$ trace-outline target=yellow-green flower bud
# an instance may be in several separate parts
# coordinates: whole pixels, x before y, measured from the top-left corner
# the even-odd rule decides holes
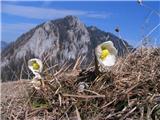
[[[102,50],[100,57],[101,60],[105,60],[106,57],[110,54],[108,50],[107,49],[103,49],[105,50]]]

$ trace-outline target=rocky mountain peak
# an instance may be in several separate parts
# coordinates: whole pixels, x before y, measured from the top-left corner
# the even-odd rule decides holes
[[[15,67],[14,69],[15,71],[19,68],[21,64],[18,63],[24,63],[24,57],[26,61],[29,59],[34,57],[39,58],[42,60],[48,60],[53,64],[57,64],[62,65],[65,61],[72,62],[72,63],[80,56],[86,56],[85,63],[87,63],[87,61],[91,61],[91,58],[94,59],[93,55],[93,51],[96,46],[101,43],[109,40],[113,42],[115,46],[118,50],[120,55],[126,52],[127,51],[126,46],[129,46],[127,42],[125,42],[114,35],[110,33],[107,33],[95,27],[86,27],[85,24],[80,21],[77,17],[73,16],[67,16],[64,18],[55,20],[51,20],[41,24],[20,36],[17,40],[6,48],[2,53],[2,62],[1,67],[5,69],[6,70],[3,72],[8,72],[10,75],[13,71],[12,69],[12,71],[6,67],[4,66],[8,66],[10,65]],[[6,76],[1,79],[12,79],[7,77],[9,77],[10,76]],[[17,79],[14,76],[13,79]]]
[[[78,19],[79,18],[71,15],[70,16],[66,16],[64,19],[64,21],[67,21],[69,25],[74,26],[78,24],[79,23],[80,23],[82,22]]]

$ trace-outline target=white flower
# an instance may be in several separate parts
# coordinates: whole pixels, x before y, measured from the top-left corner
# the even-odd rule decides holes
[[[116,61],[117,51],[117,50],[114,46],[112,42],[113,41],[109,41],[102,43],[96,47],[95,52],[98,63],[104,68],[109,67],[114,65]]]
[[[88,84],[84,82],[80,82],[78,85],[78,92],[83,92],[85,88],[88,88]]]
[[[36,73],[34,78],[33,78],[31,82],[34,88],[38,90],[39,90],[42,85],[42,78],[40,74]]]
[[[34,73],[32,74],[41,73],[42,72],[43,66],[42,61],[38,59],[34,58],[35,59],[31,59],[28,61],[28,65],[29,69]]]

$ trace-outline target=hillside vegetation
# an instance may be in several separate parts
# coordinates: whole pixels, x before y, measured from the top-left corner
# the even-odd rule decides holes
[[[73,120],[116,120],[114,119],[122,120],[126,119],[127,120],[131,119],[138,120],[136,119],[147,120],[158,120],[160,117],[160,48],[141,48],[123,58],[119,58],[115,66],[108,72],[96,75],[94,71],[94,67],[89,67],[84,70],[77,69],[62,71],[63,68],[52,76],[46,74],[45,84],[45,88],[39,90],[35,90],[31,85],[29,80],[24,81],[20,80],[15,82],[2,83],[2,95],[1,112],[2,120],[11,119],[31,120],[35,119],[58,120],[64,120],[68,119]],[[81,92],[78,91],[79,83],[85,83],[86,85],[85,89]]]

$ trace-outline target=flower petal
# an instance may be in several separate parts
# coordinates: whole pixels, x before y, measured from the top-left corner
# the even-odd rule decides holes
[[[32,74],[41,73],[42,72],[43,66],[42,61],[40,59],[34,58],[32,60],[31,58],[28,62],[28,65],[29,69],[34,73]]]
[[[104,42],[97,46],[95,50],[96,57],[100,65],[105,68],[105,67],[109,67],[114,65],[116,61],[117,52],[118,52],[116,48],[114,46],[112,41],[108,41]]]

